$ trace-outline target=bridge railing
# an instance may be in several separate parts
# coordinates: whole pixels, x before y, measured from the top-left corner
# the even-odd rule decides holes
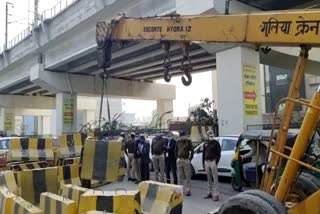
[[[36,25],[37,25],[46,20],[54,18],[56,16],[65,10],[71,5],[80,0],[62,0],[59,2],[51,8],[44,11],[42,13],[40,17],[40,23],[36,23]],[[32,34],[32,29],[30,25],[29,27],[24,30],[8,42],[7,47],[7,49],[9,49],[15,46],[19,43],[21,42]],[[1,46],[0,48],[0,53],[4,52],[3,51],[3,49]]]
[[[51,8],[44,11],[43,12],[41,15],[41,19],[42,21],[53,18],[66,9],[71,5],[77,1],[80,1],[78,0],[62,0],[59,2]]]
[[[32,33],[30,25],[29,27],[25,29],[16,36],[11,40],[8,42],[7,47],[9,49],[13,47],[22,41],[26,38],[29,37]]]

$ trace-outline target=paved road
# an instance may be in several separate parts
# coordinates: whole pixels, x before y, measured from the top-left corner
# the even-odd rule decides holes
[[[229,179],[220,179],[219,185],[219,189],[221,194],[221,201],[215,202],[209,199],[202,199],[207,194],[206,189],[207,185],[206,178],[207,177],[199,176],[196,179],[192,180],[192,195],[189,197],[185,197],[183,208],[183,214],[205,214],[214,209],[220,206],[223,201],[227,198],[237,193],[232,189]],[[119,183],[115,183],[104,186],[100,189],[107,190],[113,190],[117,188],[124,188],[128,190],[136,190],[137,185],[131,182],[126,181]]]

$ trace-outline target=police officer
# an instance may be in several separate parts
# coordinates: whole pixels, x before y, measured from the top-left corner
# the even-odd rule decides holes
[[[207,131],[208,139],[204,144],[203,147],[203,155],[202,159],[203,161],[204,167],[206,171],[208,183],[208,195],[203,198],[207,199],[212,197],[214,201],[219,201],[218,184],[218,175],[217,166],[221,156],[221,148],[219,143],[214,137],[214,132],[212,131]]]
[[[174,184],[178,184],[177,179],[177,168],[175,152],[176,145],[176,141],[173,137],[172,133],[169,133],[167,139],[166,144],[165,159],[165,163],[166,175],[167,183],[171,183],[170,174],[172,172]]]
[[[128,159],[127,172],[128,181],[136,181],[136,177],[135,172],[136,172],[135,168],[136,168],[134,155],[135,141],[135,134],[133,131],[130,135],[130,139],[127,140],[125,144],[125,152],[127,156]]]
[[[191,140],[186,137],[184,131],[180,131],[180,137],[177,142],[176,149],[177,164],[178,172],[178,178],[179,184],[184,186],[184,190],[187,197],[191,195],[191,161],[193,157],[194,153],[194,152]]]
[[[150,145],[146,140],[144,135],[141,135],[138,141],[138,144],[137,153],[140,157],[140,161],[141,179],[140,181],[150,180],[149,165],[150,159],[149,155],[150,151]]]
[[[159,170],[160,172],[160,182],[164,182],[165,164],[165,154],[164,156],[165,151],[166,139],[162,137],[160,133],[157,133],[155,139],[154,137],[152,141],[151,148],[152,160],[155,172],[155,180],[158,181],[159,181]]]

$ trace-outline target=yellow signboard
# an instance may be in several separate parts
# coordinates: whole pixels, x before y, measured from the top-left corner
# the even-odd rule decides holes
[[[64,106],[63,119],[65,124],[72,124],[73,122],[74,115],[73,112],[74,107],[74,103],[72,98],[68,99],[64,99]]]
[[[14,114],[12,113],[5,113],[4,118],[4,130],[7,131],[11,131],[13,130],[14,118]]]
[[[258,116],[259,103],[258,96],[258,87],[257,72],[258,68],[256,66],[252,65],[244,64],[243,67],[243,90],[244,110],[245,116]]]

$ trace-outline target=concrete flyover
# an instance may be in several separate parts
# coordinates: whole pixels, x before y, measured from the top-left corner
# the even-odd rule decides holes
[[[226,0],[203,0],[200,5],[196,0],[166,0],[162,1],[150,0],[74,0],[72,4],[54,16],[49,18],[45,13],[40,24],[34,27],[30,34],[0,54],[0,93],[7,94],[53,96],[58,91],[51,91],[38,85],[30,79],[30,74],[34,67],[43,66],[45,71],[74,74],[89,75],[96,75],[102,72],[96,66],[95,52],[96,47],[95,40],[95,25],[97,21],[110,19],[121,13],[125,13],[129,16],[134,17],[161,15],[176,12],[180,14],[201,14],[224,13]],[[162,77],[163,52],[160,44],[152,42],[145,43],[127,42],[121,47],[114,47],[113,64],[109,72],[114,79],[144,80],[151,81]],[[215,53],[233,47],[229,45],[219,44],[209,45],[205,44],[199,45],[193,43],[191,54],[194,71],[199,72],[216,68]],[[269,55],[260,54],[261,63],[292,69],[297,53],[297,49],[274,48]],[[256,11],[269,5],[264,1],[259,1],[254,4],[250,1],[243,0],[239,1],[233,0],[230,6],[230,13]],[[181,75],[180,69],[181,51],[175,44],[171,49],[172,71],[174,75]],[[313,60],[308,64],[307,73],[316,74],[319,64],[318,49],[314,49],[309,57]],[[306,4],[292,6],[303,8]],[[316,1],[309,1],[309,6]],[[278,60],[281,56],[286,60]],[[287,8],[293,5],[282,6]],[[254,7],[247,5],[251,3]]]
[[[10,46],[0,54],[0,94],[42,96],[49,96],[53,97],[60,93],[62,101],[56,102],[56,108],[62,108],[64,94],[98,96],[101,90],[101,81],[98,76],[103,71],[97,67],[95,52],[96,48],[95,35],[95,24],[101,20],[110,20],[118,14],[123,13],[131,17],[143,17],[176,13],[184,15],[213,14],[224,14],[226,0],[202,0],[200,4],[198,0],[73,0],[71,4],[57,13],[51,12],[51,16],[43,15],[41,21],[33,26],[32,30],[18,41],[10,42]],[[155,84],[153,81],[162,77],[163,73],[163,51],[159,42],[126,42],[123,44],[114,46],[112,64],[109,70],[110,76],[107,93],[111,96],[124,97],[138,99],[149,99],[158,100],[158,107],[164,111],[166,106],[171,108],[172,101],[175,97],[175,87]],[[215,44],[201,44],[193,43],[190,54],[194,72],[208,71],[216,68],[216,53],[235,47],[237,45]],[[260,63],[291,69],[294,67],[298,49],[274,48],[268,55],[260,54],[259,59]],[[265,0],[253,1],[243,0],[239,1],[233,0],[230,5],[230,13],[257,11],[269,6]],[[172,45],[170,53],[173,75],[180,75],[181,51],[178,45]],[[306,73],[317,74],[320,59],[318,55],[319,49],[315,48],[311,54]],[[295,4],[287,4],[281,5],[285,8],[312,6],[315,1],[302,2]]]

